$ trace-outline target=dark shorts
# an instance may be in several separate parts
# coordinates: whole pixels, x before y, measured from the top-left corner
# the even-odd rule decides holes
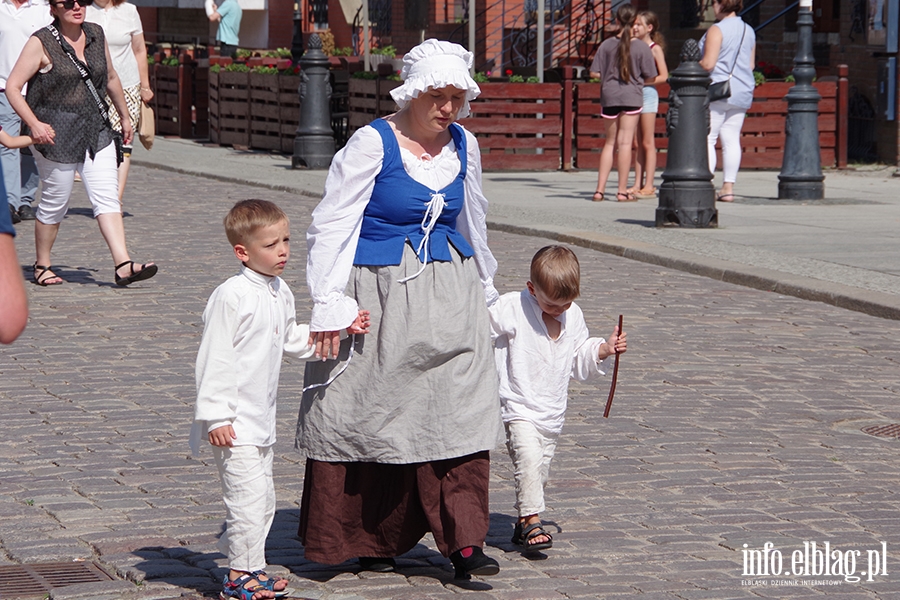
[[[617,118],[620,114],[637,115],[642,112],[642,106],[635,107],[617,106],[611,106],[607,107],[605,106],[601,108],[601,118],[612,119]]]
[[[224,43],[220,43],[220,49],[219,47],[220,56],[225,57],[229,57],[235,59],[237,55],[238,46]]]

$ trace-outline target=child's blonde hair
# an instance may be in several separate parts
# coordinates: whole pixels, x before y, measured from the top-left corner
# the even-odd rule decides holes
[[[260,228],[286,221],[290,221],[282,209],[272,202],[258,199],[248,199],[237,202],[223,219],[227,237],[232,246],[240,244],[246,244],[249,238]]]
[[[551,245],[540,249],[534,256],[531,263],[530,278],[533,285],[544,293],[552,300],[573,300],[580,295],[580,266],[577,258],[573,251],[566,247],[558,245]]]
[[[650,39],[663,50],[665,50],[665,39],[659,28],[659,20],[657,15],[655,12],[648,10],[643,10],[636,15],[640,18],[643,18],[644,22],[652,28],[650,34]]]

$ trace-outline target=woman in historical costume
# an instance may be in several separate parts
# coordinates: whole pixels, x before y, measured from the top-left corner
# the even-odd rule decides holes
[[[404,56],[403,85],[391,93],[401,110],[358,130],[332,162],[323,199],[314,212],[308,238],[307,278],[314,305],[310,328],[322,358],[339,357],[308,364],[295,443],[308,457],[301,510],[300,534],[310,560],[332,564],[359,556],[362,569],[392,571],[393,558],[413,548],[429,530],[440,552],[451,559],[458,577],[497,574],[499,564],[481,550],[488,528],[489,451],[500,441],[501,426],[487,306],[499,297],[492,283],[497,264],[486,243],[486,201],[482,191],[480,153],[475,137],[454,121],[469,114],[469,102],[481,91],[469,75],[473,58],[461,45],[428,39]],[[371,334],[339,341],[338,332],[356,318],[358,307],[371,310]]]

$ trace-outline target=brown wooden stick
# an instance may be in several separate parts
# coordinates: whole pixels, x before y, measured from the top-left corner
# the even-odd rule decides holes
[[[614,367],[610,389],[609,394],[604,413],[604,418],[608,418],[610,411],[616,387],[618,369],[619,365],[620,353],[616,350]],[[623,329],[623,315],[620,314],[618,324],[618,332],[620,336]]]

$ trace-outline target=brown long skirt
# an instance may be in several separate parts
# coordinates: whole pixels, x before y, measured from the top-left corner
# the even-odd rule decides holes
[[[428,531],[432,532],[439,551],[445,556],[468,546],[482,547],[489,527],[489,451],[482,451],[463,457],[415,464],[337,463],[307,460],[298,534],[304,544],[306,559],[325,564],[336,564],[355,557],[394,557],[411,550]]]

